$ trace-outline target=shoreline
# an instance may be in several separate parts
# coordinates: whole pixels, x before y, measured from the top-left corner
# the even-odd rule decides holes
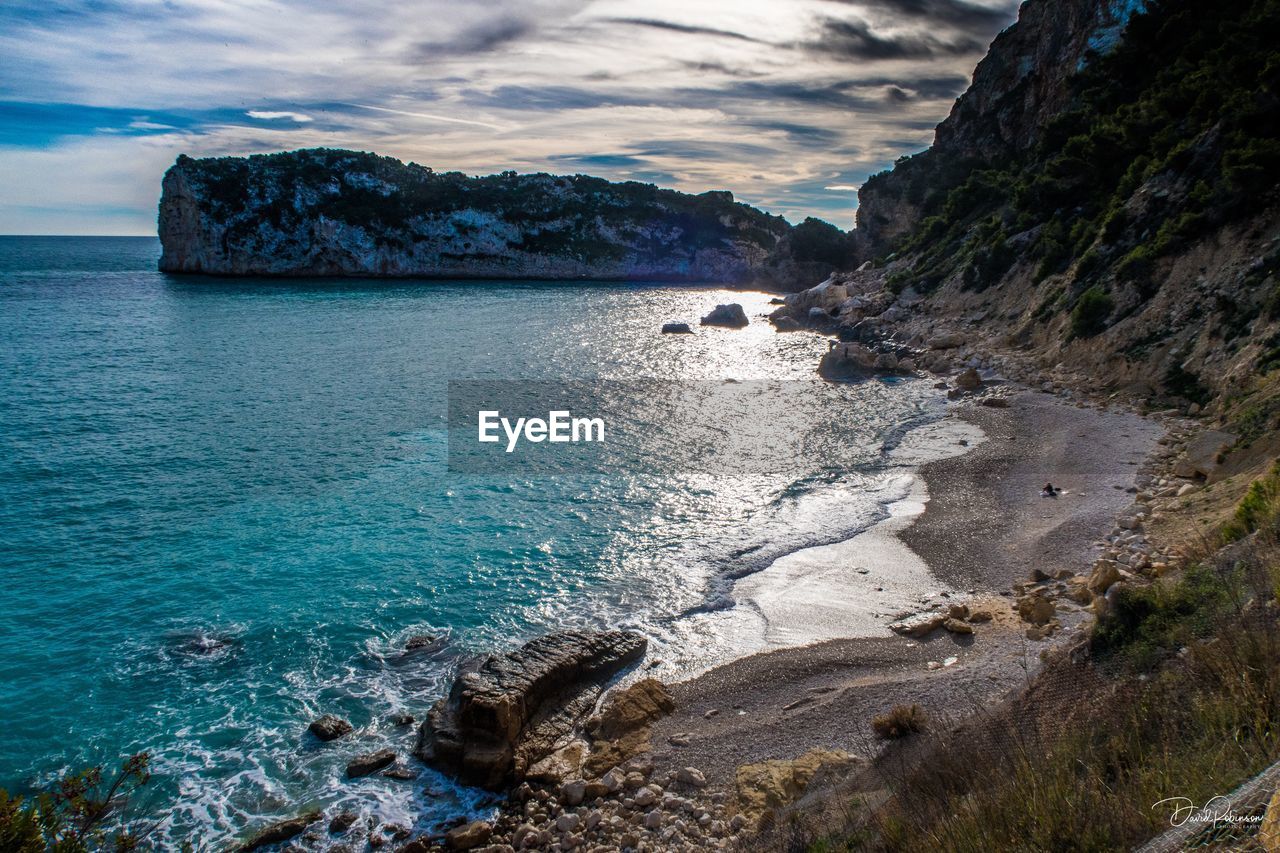
[[[879,751],[869,720],[899,703],[916,703],[943,717],[967,705],[976,708],[1023,683],[1038,668],[1040,651],[1066,641],[1089,618],[1085,607],[1061,610],[1062,630],[1043,641],[1029,641],[1013,605],[1012,585],[1027,580],[1032,570],[1086,572],[1101,549],[1098,542],[1133,498],[1127,490],[1164,431],[1158,423],[1138,415],[1090,408],[1027,389],[1016,389],[1009,409],[961,405],[955,409],[960,419],[982,430],[988,439],[962,454],[924,462],[915,471],[928,501],[902,525],[887,518],[847,542],[822,547],[837,552],[869,534],[888,537],[922,564],[943,589],[920,600],[915,612],[936,612],[961,602],[990,611],[994,618],[965,636],[939,630],[920,640],[894,635],[833,637],[750,653],[670,684],[677,710],[654,724],[652,756],[658,773],[696,765],[712,784],[732,791],[738,767],[765,761],[790,761],[815,748],[842,751],[866,761]],[[1048,480],[1066,490],[1060,498],[1040,498],[1038,489]]]

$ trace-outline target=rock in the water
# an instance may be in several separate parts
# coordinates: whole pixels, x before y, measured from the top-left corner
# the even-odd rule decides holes
[[[673,322],[664,324],[661,330],[662,334],[693,334],[692,328],[686,323],[679,323]]]
[[[348,763],[346,770],[347,777],[353,779],[369,775],[394,763],[396,759],[396,754],[394,750],[388,748],[357,756]]]
[[[589,713],[608,679],[643,656],[648,643],[641,634],[623,631],[599,632],[568,631],[537,638],[514,652],[491,656],[474,668],[460,673],[446,698],[436,702],[420,730],[417,754],[427,763],[470,784],[495,790],[524,778],[528,769],[563,743],[579,720]]]
[[[777,318],[772,321],[776,331],[781,333],[799,331],[803,329],[802,325],[794,318],[789,316],[783,316]]]
[[[863,378],[876,372],[876,356],[862,344],[854,342],[837,344],[829,349],[821,359],[818,370],[821,377],[830,380],[850,380]]]
[[[608,768],[619,765],[636,754],[649,748],[649,728],[653,722],[675,710],[675,702],[665,685],[653,678],[646,678],[608,696],[600,712],[587,722],[587,731],[593,739],[592,750],[586,769],[594,775],[605,772]]]
[[[334,817],[330,822],[328,829],[331,834],[343,834],[354,825],[360,816],[354,811],[343,811]]]
[[[315,810],[296,817],[271,824],[258,832],[248,841],[241,845],[238,849],[242,853],[248,853],[270,845],[277,844],[291,839],[299,835],[311,824],[320,819],[322,812]]]
[[[347,721],[334,715],[326,714],[309,724],[309,731],[322,741],[331,741],[341,737],[353,731],[353,726]]]
[[[717,326],[729,328],[742,328],[749,325],[749,320],[741,304],[733,303],[726,305],[717,305],[715,309],[701,319],[701,326]]]
[[[446,845],[453,850],[471,850],[487,842],[492,834],[493,828],[491,824],[483,821],[475,821],[449,830],[445,837]]]

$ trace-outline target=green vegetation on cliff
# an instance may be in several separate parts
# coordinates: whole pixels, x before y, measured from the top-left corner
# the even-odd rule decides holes
[[[1151,0],[1145,12],[1132,18],[1118,47],[1070,79],[1072,105],[1045,129],[1038,145],[1021,156],[1000,151],[993,162],[947,160],[931,152],[898,163],[899,191],[921,210],[920,223],[892,249],[915,259],[911,270],[897,272],[895,284],[929,290],[959,272],[966,289],[981,290],[996,284],[1018,260],[1034,264],[1036,280],[1068,272],[1068,289],[1047,311],[1072,311],[1083,298],[1090,301],[1072,324],[1072,334],[1086,336],[1104,328],[1102,295],[1126,287],[1148,300],[1161,286],[1155,269],[1162,259],[1204,235],[1258,211],[1275,200],[1280,164],[1280,0],[1228,0],[1210,5],[1187,0]],[[1259,292],[1276,288],[1275,265],[1257,271]]]

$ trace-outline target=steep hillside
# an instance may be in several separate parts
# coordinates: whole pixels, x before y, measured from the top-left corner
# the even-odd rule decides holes
[[[834,228],[817,224],[800,225],[799,258],[791,251],[792,228],[783,220],[734,201],[727,191],[693,196],[634,182],[617,184],[586,176],[520,175],[510,171],[482,178],[442,172],[366,153],[319,149],[244,158],[193,159],[181,156],[164,178],[159,217],[163,271],[242,275],[373,275],[690,280],[772,284],[813,283],[832,268],[821,259],[822,239],[806,255],[804,247]]]
[[[1027,352],[1046,369],[1063,364],[1102,386],[1181,404],[1246,406],[1260,376],[1280,367],[1280,230],[1277,213],[1280,165],[1280,1],[1260,0],[1118,2],[1114,0],[1028,0],[1017,24],[997,39],[929,150],[868,181],[862,190],[858,239],[865,257],[878,259],[863,288],[882,280],[912,317],[908,326],[924,333],[946,328]],[[1273,406],[1249,416],[1264,427],[1274,421]]]

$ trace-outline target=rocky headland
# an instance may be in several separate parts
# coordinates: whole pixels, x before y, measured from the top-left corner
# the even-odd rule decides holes
[[[824,260],[824,244],[845,240],[835,227],[812,220],[797,227],[735,200],[728,191],[691,195],[636,182],[614,183],[590,176],[504,173],[476,178],[356,151],[311,149],[267,155],[198,159],[181,156],[164,176],[159,211],[162,271],[242,276],[381,276],[486,279],[623,280],[710,282],[790,288],[816,283],[834,268]]]

